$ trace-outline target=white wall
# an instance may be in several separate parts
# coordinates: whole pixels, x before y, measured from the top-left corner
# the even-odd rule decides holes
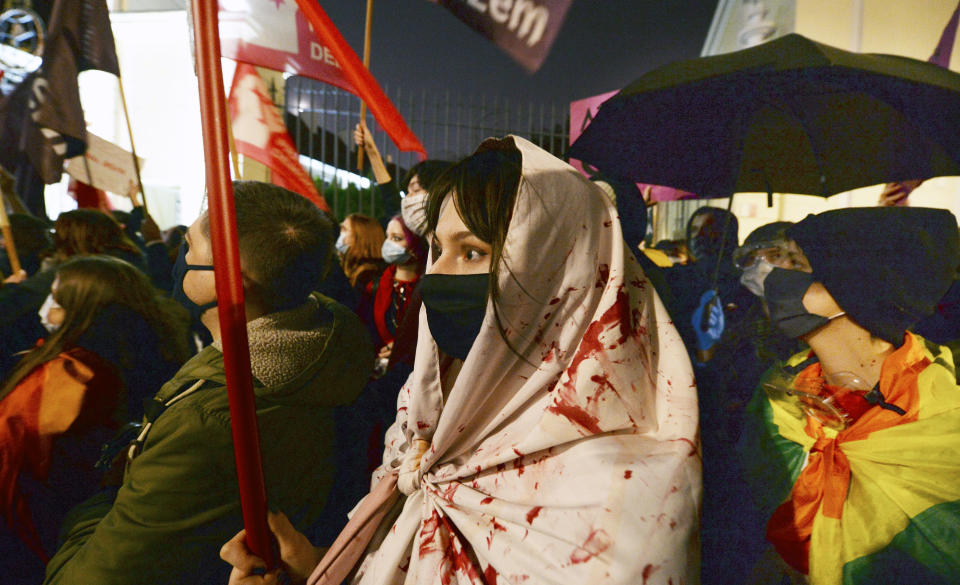
[[[141,170],[149,210],[162,229],[180,223],[189,224],[200,214],[204,201],[204,161],[200,121],[198,83],[194,74],[188,32],[186,12],[182,11],[112,13],[111,18],[137,154],[147,161]],[[88,71],[81,74],[79,80],[85,115],[90,131],[127,149],[130,145],[116,77],[100,71]],[[77,204],[65,194],[66,181],[47,188],[47,209],[51,218]],[[233,73],[234,62],[222,60],[227,89]],[[123,209],[130,207],[125,197],[112,197],[117,207]]]

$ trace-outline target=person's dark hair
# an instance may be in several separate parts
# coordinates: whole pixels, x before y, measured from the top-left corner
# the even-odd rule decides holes
[[[174,263],[179,253],[179,250],[185,237],[188,227],[183,225],[177,225],[167,229],[163,233],[163,241],[168,253],[171,264]]]
[[[57,288],[52,293],[54,299],[64,310],[64,320],[60,327],[39,346],[26,354],[0,389],[0,398],[6,395],[35,368],[76,345],[78,340],[92,326],[99,315],[108,307],[119,306],[139,314],[156,334],[164,359],[171,362],[182,363],[190,356],[187,342],[187,316],[182,307],[158,294],[147,276],[126,261],[107,255],[91,255],[72,258],[57,267]]]
[[[501,260],[508,230],[517,197],[522,171],[522,155],[511,143],[504,141],[489,141],[486,145],[487,149],[474,154],[453,165],[440,177],[429,191],[427,207],[428,233],[435,233],[443,201],[450,194],[456,209],[467,228],[476,236],[491,246],[490,275],[488,294],[491,300],[501,336],[513,350],[507,337],[499,313],[500,293],[498,286]]]
[[[121,210],[111,210],[111,214],[114,219],[119,223],[123,225],[129,225],[131,220],[131,216],[130,212],[125,211]]]
[[[413,177],[417,177],[419,183],[423,189],[429,192],[436,181],[447,169],[451,167],[454,163],[442,160],[429,159],[420,162],[411,167],[404,176],[400,184],[402,191],[407,191],[409,184]]]
[[[79,255],[103,254],[112,251],[125,251],[138,256],[142,255],[140,249],[125,235],[121,226],[110,216],[100,211],[84,208],[61,213],[54,224],[53,255],[60,260]]]
[[[28,214],[14,213],[9,215],[9,221],[11,230],[18,253],[25,256],[46,251],[52,244],[49,225],[44,221]]]
[[[301,305],[327,275],[333,242],[334,226],[314,204],[302,196],[276,185],[255,181],[235,181],[233,185],[239,250],[244,274],[256,284],[259,293],[272,311],[286,310]],[[203,235],[210,237],[209,214],[206,214],[201,224]]]
[[[739,246],[739,238],[738,233],[739,227],[738,220],[734,214],[724,208],[708,206],[702,206],[694,211],[687,222],[686,231],[686,241],[688,249],[692,254],[695,260],[702,260],[702,258],[695,258],[696,254],[693,248],[692,239],[695,235],[693,231],[693,224],[695,219],[702,215],[711,216],[705,222],[704,226],[709,234],[708,238],[714,246],[714,250],[718,257],[727,258],[732,257],[733,251]]]

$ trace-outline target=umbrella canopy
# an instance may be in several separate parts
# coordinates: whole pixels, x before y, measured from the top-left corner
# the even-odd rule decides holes
[[[825,196],[878,183],[960,174],[960,75],[935,65],[899,56],[851,53],[792,34],[743,51],[673,63],[642,76],[601,106],[597,115],[568,153],[609,175],[691,191],[702,197],[724,197],[742,191],[801,193]]]

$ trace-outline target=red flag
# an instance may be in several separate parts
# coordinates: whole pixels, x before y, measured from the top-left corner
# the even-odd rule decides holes
[[[228,106],[235,143],[238,152],[259,161],[271,169],[273,183],[302,195],[324,210],[329,211],[328,205],[317,190],[313,181],[300,164],[295,146],[277,110],[269,97],[264,83],[252,65],[241,63],[236,69],[230,93]]]
[[[467,25],[491,41],[508,54],[531,73],[536,71],[545,59],[562,25],[572,0],[514,0],[510,1],[486,0],[429,0],[445,7]]]
[[[303,75],[343,88],[361,98],[384,130],[400,150],[417,152],[426,157],[425,149],[369,72],[315,0],[220,0],[220,28],[222,56],[262,67]]]

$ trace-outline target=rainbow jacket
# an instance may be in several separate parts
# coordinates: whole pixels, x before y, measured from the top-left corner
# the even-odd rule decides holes
[[[797,397],[766,389],[763,380],[748,408],[747,423],[742,444],[747,478],[753,483],[760,507],[771,514],[766,535],[786,562],[809,576],[811,585],[885,583],[960,583],[960,387],[954,357],[948,347],[936,345],[908,332],[904,344],[883,362],[878,390],[887,404],[871,406],[843,430],[829,428],[804,412]],[[796,374],[797,378],[820,376],[820,364],[814,363]],[[799,353],[788,360],[787,367],[803,363],[809,354]]]

